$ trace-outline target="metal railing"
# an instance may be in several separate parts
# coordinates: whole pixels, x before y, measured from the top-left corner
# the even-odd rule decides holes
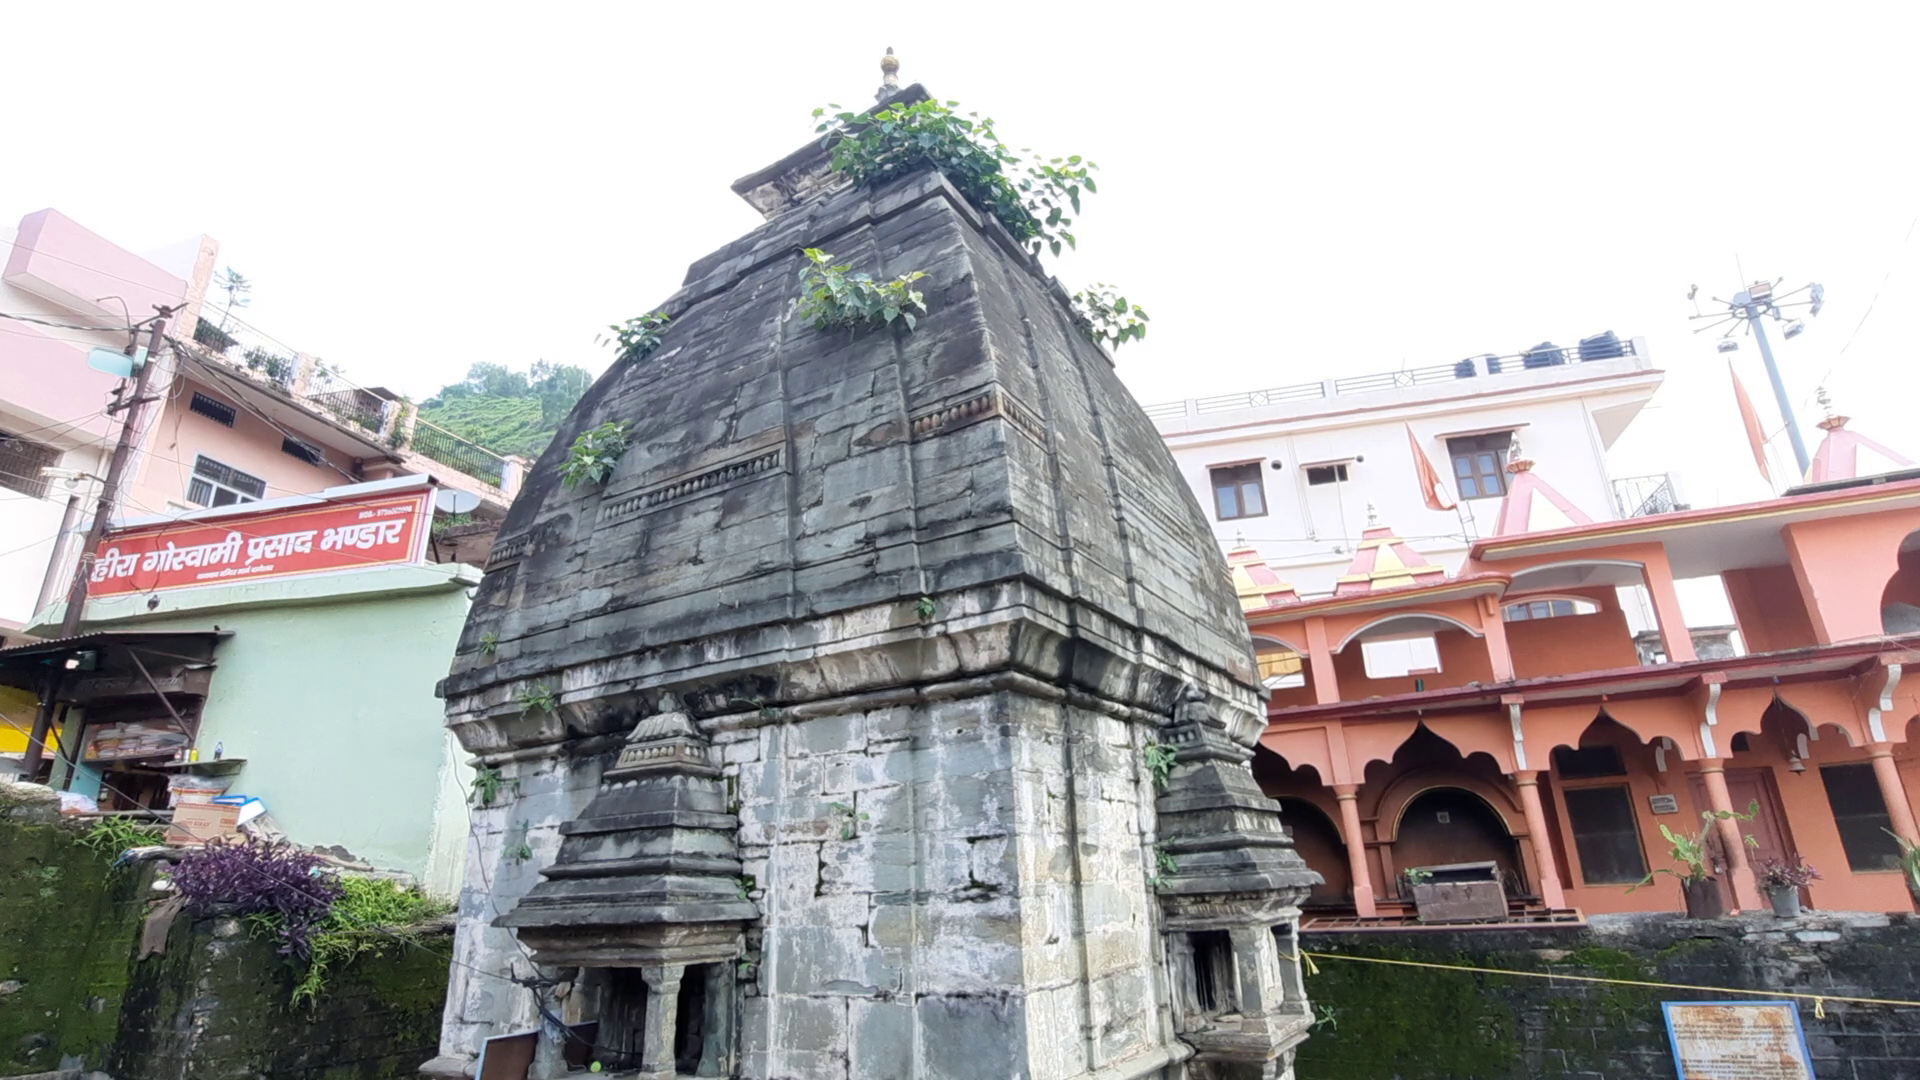
[[[504,458],[470,441],[416,418],[409,443],[411,449],[423,456],[455,469],[498,488],[504,488],[506,462]]]
[[[1192,411],[1205,413],[1255,407],[1291,401],[1314,399],[1324,396],[1324,386],[1320,383],[1306,383],[1192,400],[1191,404],[1198,405]],[[1186,412],[1189,402],[1180,402],[1181,412]]]
[[[313,356],[299,353],[235,319],[223,328],[219,314],[210,312],[195,329],[192,348],[202,357],[258,384],[272,388],[306,408],[351,430],[398,450],[406,448],[496,488],[504,488],[509,468],[506,457],[418,418],[418,412],[348,381],[337,369]]]
[[[1670,473],[1617,479],[1611,483],[1617,511],[1622,519],[1668,513],[1687,508],[1679,502],[1676,486]]]
[[[1227,394],[1146,405],[1142,408],[1150,419],[1164,419],[1254,408],[1289,402],[1386,391],[1474,378],[1515,374],[1525,371],[1598,360],[1639,356],[1634,342],[1607,334],[1584,339],[1572,346],[1558,346],[1548,342],[1520,352],[1503,356],[1486,354],[1449,363]]]

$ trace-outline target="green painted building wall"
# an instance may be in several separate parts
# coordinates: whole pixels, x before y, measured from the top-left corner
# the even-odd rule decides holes
[[[204,762],[220,744],[226,757],[246,759],[228,793],[257,796],[290,839],[305,846],[336,846],[355,859],[412,874],[430,891],[446,897],[458,893],[468,831],[465,797],[471,771],[445,724],[435,685],[448,671],[479,571],[461,564],[380,567],[337,573],[90,600],[84,629],[219,630],[231,632],[216,649],[217,668],[205,706],[197,745]]]

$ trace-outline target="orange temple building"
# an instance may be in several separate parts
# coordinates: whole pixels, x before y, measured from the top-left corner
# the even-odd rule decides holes
[[[1268,794],[1282,801],[1299,850],[1326,880],[1309,903],[1330,925],[1396,925],[1414,913],[1407,868],[1493,862],[1513,918],[1681,909],[1683,893],[1670,877],[1633,888],[1670,861],[1661,828],[1699,830],[1702,811],[1759,811],[1751,821],[1717,820],[1717,874],[1729,910],[1764,907],[1755,872],[1767,859],[1804,859],[1823,874],[1805,897],[1818,909],[1911,911],[1893,834],[1919,843],[1912,793],[1919,788],[1920,664],[1920,469],[1833,418],[1805,485],[1764,502],[1595,523],[1518,458],[1496,535],[1476,542],[1458,574],[1448,576],[1382,525],[1369,528],[1332,595],[1302,598],[1250,549],[1231,553],[1230,564],[1273,696],[1256,773]],[[1725,584],[1744,652],[1703,660],[1681,618],[1675,581],[1711,576]],[[1619,600],[1621,587],[1642,586],[1659,624],[1662,652],[1644,663]]]

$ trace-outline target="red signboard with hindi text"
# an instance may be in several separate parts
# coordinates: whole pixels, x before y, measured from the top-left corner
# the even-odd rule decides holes
[[[430,525],[430,488],[338,499],[322,503],[215,517],[136,525],[109,531],[97,551],[89,586],[89,596],[105,596],[302,575],[422,561]]]

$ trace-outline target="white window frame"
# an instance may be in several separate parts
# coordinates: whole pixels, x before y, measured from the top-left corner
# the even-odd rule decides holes
[[[265,480],[204,455],[196,455],[193,472],[187,484],[186,501],[204,508],[257,501],[264,497],[266,486]],[[202,473],[201,466],[203,462],[219,467],[231,475],[242,477],[256,482],[260,488],[260,494],[252,493]],[[207,485],[208,499],[195,498],[196,485]],[[218,492],[227,492],[233,495],[233,499],[223,502],[217,499]]]

